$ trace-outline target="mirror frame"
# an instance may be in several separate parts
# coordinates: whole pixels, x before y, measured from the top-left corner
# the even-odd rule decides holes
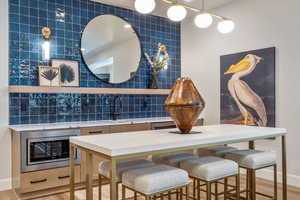
[[[130,78],[122,82],[118,83],[111,83],[101,79],[95,74],[91,71],[86,62],[84,58],[82,50],[81,51],[82,45],[82,40],[84,32],[91,21],[98,17],[105,16],[111,16],[119,18],[124,21],[131,25],[132,30],[133,30],[136,35],[138,39],[138,41],[140,45],[140,54],[141,52],[140,58],[138,64],[138,66],[135,72],[135,73],[140,70],[141,65],[143,56],[143,48],[140,35],[139,34],[135,28],[132,25],[126,18],[111,14],[100,14],[102,15],[98,15],[93,18],[86,24],[84,28],[81,32],[80,43],[80,47],[79,49],[81,57],[83,63],[90,73],[94,76],[99,80],[104,83],[108,84],[115,85],[123,84],[132,80],[136,75],[136,74]]]

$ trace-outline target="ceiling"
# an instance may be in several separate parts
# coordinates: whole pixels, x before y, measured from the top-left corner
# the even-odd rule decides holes
[[[133,9],[134,9],[134,0],[91,0],[94,1],[99,2],[101,3],[113,5],[126,8]],[[233,1],[234,0],[207,0],[205,1],[206,7],[207,10],[219,7],[229,3]],[[159,0],[156,0],[157,4],[157,5],[154,12],[152,14],[158,15],[161,16],[166,16],[166,11],[168,7],[168,4],[164,3]],[[200,0],[178,0],[181,2],[197,8],[201,8],[202,1]],[[191,14],[194,12],[190,12],[189,10],[189,14]]]

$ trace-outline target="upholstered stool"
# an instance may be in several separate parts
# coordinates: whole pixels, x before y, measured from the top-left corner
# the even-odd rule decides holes
[[[187,160],[180,162],[180,168],[186,170],[189,174],[189,176],[193,179],[194,185],[194,198],[196,198],[195,191],[197,192],[197,199],[200,200],[200,194],[201,186],[201,182],[204,182],[206,186],[206,192],[207,200],[211,200],[211,194],[212,196],[211,187],[214,182],[216,189],[218,184],[218,181],[224,179],[224,199],[227,199],[227,196],[226,196],[228,184],[227,178],[231,177],[235,177],[236,183],[236,199],[239,199],[239,168],[237,163],[233,161],[224,159],[217,157],[211,156],[206,157],[201,157],[197,159],[193,159]],[[218,200],[218,192],[213,193]]]
[[[171,190],[180,190],[180,199],[182,199],[183,194],[183,190],[185,187],[187,196],[188,198],[188,187],[189,179],[187,171],[170,166],[164,165],[154,165],[152,166],[144,167],[125,171],[122,176],[122,200],[125,200],[125,189],[129,189],[142,195],[148,200],[154,197],[161,196],[161,200],[165,194],[168,194],[169,200],[170,200],[171,196]]]
[[[154,163],[148,160],[142,159],[130,159],[128,160],[121,160],[117,162],[117,175],[118,183],[121,182],[121,178],[123,173],[127,170],[131,169],[135,169],[141,167],[151,166],[155,164]],[[103,161],[99,163],[99,200],[101,200],[102,190],[103,183],[103,179],[110,179],[110,172],[111,168],[110,165],[110,161],[106,160]],[[117,187],[118,189],[118,184]]]
[[[247,171],[246,193],[246,198],[247,200],[250,194],[251,199],[256,199],[256,195],[260,195],[266,197],[276,200],[277,198],[277,167],[276,163],[277,157],[275,152],[266,152],[255,150],[240,150],[232,152],[226,154],[225,158],[228,159],[232,160],[238,163],[240,167],[246,169]],[[260,193],[256,191],[256,170],[262,169],[268,167],[273,167],[274,169],[274,196],[271,196],[266,194]]]
[[[201,157],[207,156],[211,156],[224,157],[226,153],[233,152],[231,151],[236,151],[237,149],[233,147],[227,146],[215,146],[213,147],[201,148],[196,151],[198,151],[198,155]]]
[[[182,161],[190,159],[194,159],[198,158],[198,156],[192,153],[186,152],[176,152],[172,153],[156,155],[152,156],[152,161],[156,163],[161,164],[169,165],[175,167],[179,167],[179,163]]]

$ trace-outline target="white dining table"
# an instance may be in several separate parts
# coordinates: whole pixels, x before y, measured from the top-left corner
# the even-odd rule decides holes
[[[105,134],[86,136],[78,136],[70,138],[70,199],[74,200],[75,196],[75,160],[74,162],[76,148],[86,152],[86,192],[86,200],[93,200],[93,192],[92,188],[93,156],[96,155],[106,159],[110,160],[111,164],[110,181],[111,181],[110,194],[111,200],[117,200],[117,176],[116,165],[118,160],[141,157],[158,154],[182,151],[214,146],[245,142],[249,142],[249,149],[255,149],[254,141],[258,140],[281,137],[282,159],[282,168],[283,200],[287,200],[286,151],[286,138],[287,130],[283,128],[278,128],[260,127],[236,125],[211,125],[209,126],[199,126],[193,128],[193,133],[187,134],[179,134],[176,129],[151,130],[135,132],[123,133]]]

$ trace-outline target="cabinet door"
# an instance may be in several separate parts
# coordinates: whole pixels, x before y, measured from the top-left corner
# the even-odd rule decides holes
[[[70,172],[69,167],[64,167],[66,168],[60,168],[44,170],[31,172],[23,173],[21,175],[21,185],[20,192],[23,193],[31,192],[45,189],[68,185],[70,180]],[[80,182],[80,166],[75,166],[75,182],[78,183]]]

